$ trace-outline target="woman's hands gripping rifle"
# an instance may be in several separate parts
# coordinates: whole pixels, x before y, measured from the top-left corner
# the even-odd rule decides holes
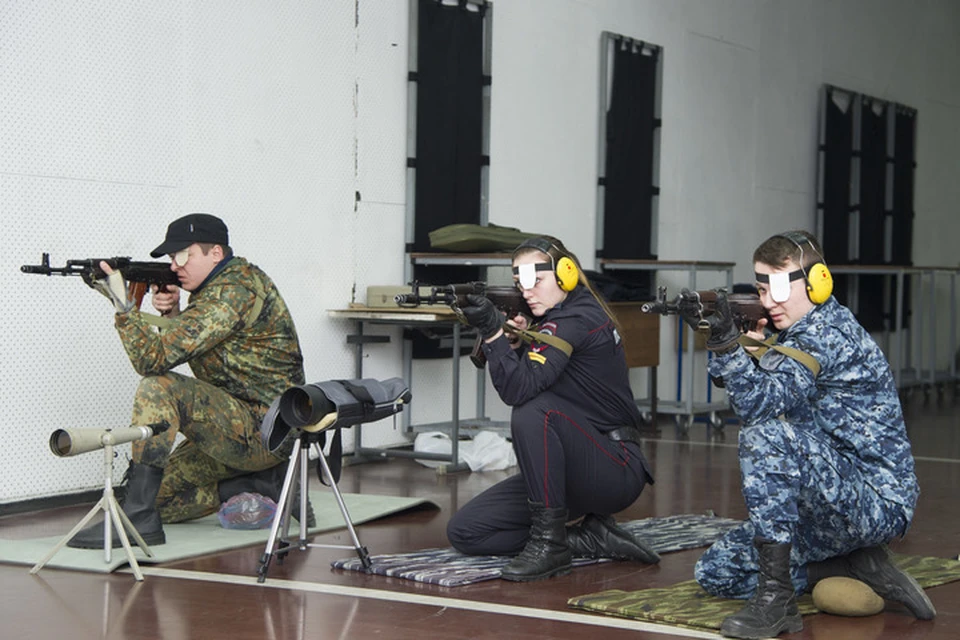
[[[511,320],[520,315],[528,318],[533,316],[532,312],[519,290],[513,286],[491,286],[484,282],[477,281],[466,283],[431,287],[430,295],[422,295],[418,281],[413,283],[411,293],[396,295],[395,300],[399,307],[442,304],[450,307],[462,322],[477,329],[478,337],[471,355],[471,359],[477,368],[484,368],[486,360],[481,348],[482,341],[493,337],[504,325],[504,316]]]
[[[478,294],[468,294],[466,298],[466,306],[460,307],[467,324],[477,329],[478,333],[482,339],[487,340],[491,339],[501,331],[504,321],[504,315],[497,309],[489,298]]]

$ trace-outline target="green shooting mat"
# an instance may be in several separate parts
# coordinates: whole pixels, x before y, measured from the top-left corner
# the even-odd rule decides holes
[[[154,557],[147,557],[136,543],[132,543],[137,562],[143,564],[160,564],[210,554],[257,544],[265,545],[270,533],[270,528],[254,530],[225,529],[221,526],[217,516],[213,515],[183,523],[163,525],[167,543],[150,547]],[[437,508],[435,504],[425,499],[388,496],[342,493],[353,524],[357,525],[421,506]],[[44,568],[59,568],[104,573],[108,573],[128,564],[127,556],[123,548],[112,549],[111,562],[105,562],[103,549],[78,549],[63,547],[47,563]],[[0,562],[33,566],[49,553],[72,526],[58,536],[22,540],[0,539]],[[309,529],[310,535],[346,528],[344,518],[331,491],[310,491],[310,499],[318,525]],[[290,527],[290,538],[299,537],[299,522],[293,521]]]
[[[664,588],[657,588],[634,591],[611,590],[575,597],[568,600],[568,605],[572,608],[621,617],[673,625],[701,630],[719,630],[722,622],[728,616],[736,613],[744,606],[744,601],[720,598],[708,595],[693,579]],[[934,557],[893,555],[899,567],[914,577],[922,587],[929,588],[960,579],[960,561]],[[808,593],[799,599],[800,612],[804,615],[818,613]]]

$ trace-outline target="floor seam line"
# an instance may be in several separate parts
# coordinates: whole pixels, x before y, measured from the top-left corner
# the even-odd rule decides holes
[[[493,613],[603,627],[627,629],[687,638],[721,639],[720,634],[624,618],[499,604],[481,601],[423,594],[416,594],[365,587],[357,587],[304,581],[269,578],[263,583],[257,582],[257,577],[147,566],[140,569],[145,576],[149,576],[254,586],[264,588],[298,590],[327,595],[383,600],[428,606],[445,607],[488,614]],[[129,567],[121,572],[130,572]]]

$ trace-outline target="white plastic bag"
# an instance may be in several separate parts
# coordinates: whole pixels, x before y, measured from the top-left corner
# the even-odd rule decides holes
[[[517,465],[516,456],[511,443],[497,433],[490,431],[480,431],[474,436],[473,440],[466,443],[467,446],[461,449],[460,456],[468,465],[472,471],[495,470],[502,470]]]
[[[467,464],[472,471],[497,470],[506,469],[517,464],[515,454],[509,441],[493,431],[479,431],[472,440],[458,442],[458,462]],[[451,455],[452,449],[452,442],[448,434],[438,431],[418,433],[413,447],[415,452]],[[419,463],[428,467],[435,468],[448,464],[444,461],[417,459]]]

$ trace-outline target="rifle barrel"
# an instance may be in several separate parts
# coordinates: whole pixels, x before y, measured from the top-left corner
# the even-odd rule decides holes
[[[22,265],[20,268],[22,272],[26,273],[48,275],[52,275],[49,267],[45,267],[41,265]]]
[[[104,273],[99,267],[101,260],[107,263],[115,270],[119,270],[126,280],[133,282],[139,282],[162,285],[173,284],[179,284],[179,279],[176,273],[171,271],[167,263],[157,262],[136,262],[127,257],[118,257],[98,259],[79,259],[67,260],[64,267],[50,267],[48,254],[44,254],[40,265],[24,265],[20,267],[21,272],[29,274],[71,276],[80,276],[86,280],[91,278],[95,279],[105,277]]]

